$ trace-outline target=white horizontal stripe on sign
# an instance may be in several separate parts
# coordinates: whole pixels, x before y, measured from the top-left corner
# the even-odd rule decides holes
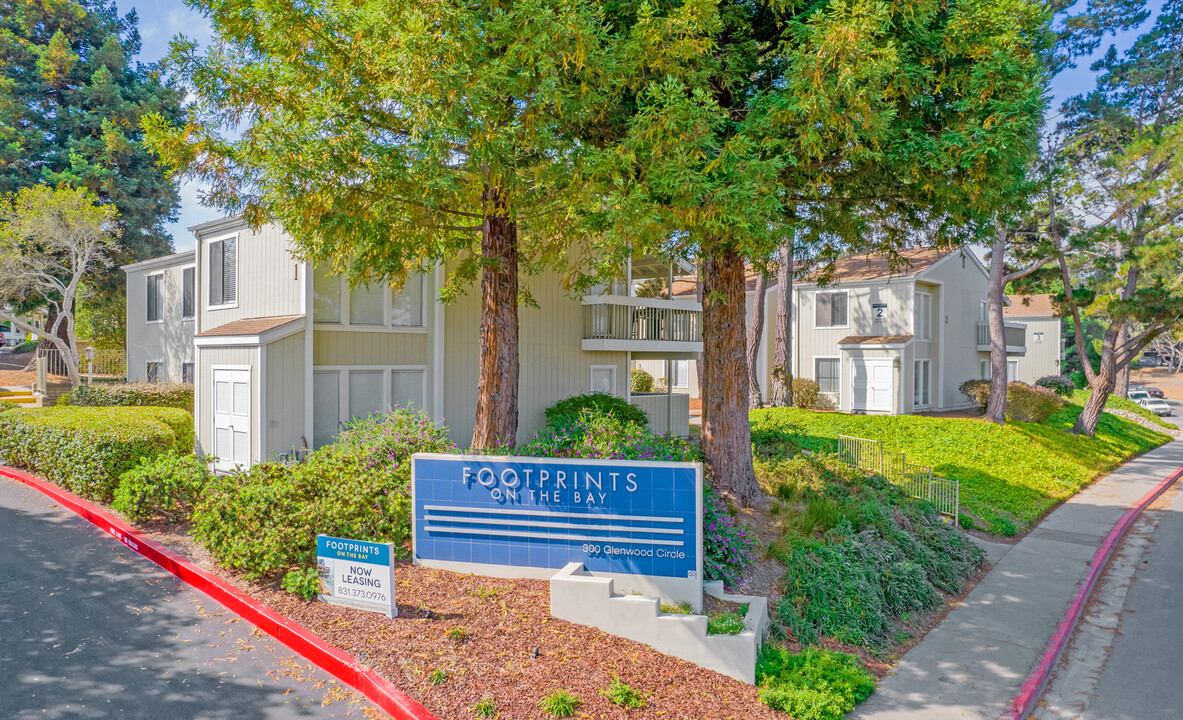
[[[679,541],[637,538],[604,538],[582,535],[568,535],[514,531],[502,531],[494,529],[479,529],[427,526],[423,529],[427,532],[435,532],[476,535],[488,535],[498,537],[513,537],[576,541],[590,541],[607,544],[613,542],[631,544],[675,546],[684,546],[685,542]]]
[[[515,515],[547,517],[593,518],[597,520],[630,520],[654,522],[684,523],[686,519],[682,518],[631,515],[575,513],[570,512],[518,510],[501,508],[487,508],[459,506],[424,505],[425,511],[435,511]]]
[[[613,525],[580,525],[571,523],[557,522],[534,521],[514,519],[457,517],[440,515],[433,515],[429,513],[425,515],[424,520],[442,522],[462,522],[468,524],[497,525],[507,525],[523,527],[556,528],[583,530],[593,530],[685,535],[685,530],[670,528],[640,527]]]

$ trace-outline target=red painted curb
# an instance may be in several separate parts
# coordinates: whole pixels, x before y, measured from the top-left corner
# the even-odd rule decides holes
[[[1138,503],[1124,513],[1095,554],[1088,571],[1078,588],[1074,599],[1047,645],[1039,661],[1032,670],[1021,687],[1019,693],[1012,699],[1010,709],[1003,713],[1000,720],[1025,720],[1034,708],[1075,627],[1083,613],[1088,598],[1114,549],[1137,517],[1172,485],[1183,476],[1183,467],[1180,467],[1141,499]]]
[[[424,708],[374,671],[361,666],[355,658],[326,642],[311,631],[244,593],[234,585],[190,562],[178,554],[142,535],[133,527],[107,513],[100,507],[40,478],[18,470],[0,466],[0,475],[15,480],[41,492],[110,534],[126,546],[170,572],[180,579],[247,620],[317,666],[363,694],[366,698],[398,720],[438,720]]]

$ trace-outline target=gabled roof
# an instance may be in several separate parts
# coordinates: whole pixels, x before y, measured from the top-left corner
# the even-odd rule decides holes
[[[153,258],[121,266],[121,269],[126,272],[132,272],[165,268],[183,264],[192,263],[195,258],[195,250],[190,250],[170,255]]]
[[[302,319],[302,315],[287,316],[248,318],[233,321],[199,333],[195,337],[201,338],[208,337],[254,336]]]
[[[834,279],[839,282],[849,282],[893,278],[904,278],[915,277],[957,251],[953,250],[925,247],[904,248],[898,251],[897,266],[893,268],[889,256],[881,254],[855,254],[842,257],[834,262]],[[805,280],[809,282],[815,281],[820,273],[814,273]]]
[[[1004,316],[1013,317],[1057,317],[1057,315],[1051,294],[1035,294],[1033,295],[1008,295],[1009,305],[1004,308]]]

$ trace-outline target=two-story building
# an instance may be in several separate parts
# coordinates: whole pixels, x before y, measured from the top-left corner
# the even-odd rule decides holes
[[[810,279],[795,283],[792,292],[792,371],[795,377],[817,380],[822,393],[844,412],[897,414],[964,409],[972,403],[957,389],[962,382],[989,376],[989,343],[986,305],[988,272],[976,255],[968,249],[909,248],[900,251],[896,266],[882,255],[852,255],[836,260],[832,282],[822,286]],[[766,289],[764,329],[757,354],[756,368],[762,393],[767,400],[773,363],[777,303],[776,282],[771,282]],[[1010,376],[1019,377],[1019,363],[1027,352],[1027,329],[1017,316],[1004,318]],[[697,397],[696,369],[693,362],[669,364],[673,390]],[[751,271],[747,279],[747,322],[752,323],[757,282]],[[660,378],[668,376],[664,362],[636,362],[637,366]],[[695,289],[691,279],[675,283],[674,296],[693,296]]]
[[[150,259],[121,267],[127,275],[126,298],[126,376],[129,382],[194,382],[195,350],[193,343],[197,303],[195,253],[188,251],[164,257]]]
[[[471,439],[477,398],[480,308],[479,285],[447,305],[436,299],[448,268],[443,266],[410,277],[398,291],[382,284],[351,288],[342,277],[296,258],[288,236],[274,224],[252,231],[241,218],[226,218],[191,227],[197,244],[188,264],[168,257],[128,267],[129,377],[139,377],[139,364],[148,371],[153,356],[164,358],[165,370],[157,366],[157,379],[171,376],[171,358],[192,349],[197,440],[201,451],[218,457],[220,469],[243,466],[297,449],[327,445],[348,420],[396,406],[414,406],[447,423],[452,440],[464,446]],[[544,410],[557,401],[582,392],[599,391],[629,397],[628,370],[632,357],[696,358],[701,351],[700,306],[692,300],[637,298],[631,290],[649,273],[662,278],[669,274],[668,266],[653,260],[629,265],[624,281],[580,299],[566,295],[555,272],[523,277],[538,305],[520,307],[519,439],[523,439],[544,422]],[[169,336],[176,342],[173,354],[152,347],[132,354],[130,348],[155,332],[150,307],[161,307],[165,321],[192,325]],[[637,400],[660,428],[662,420],[681,433],[689,419],[660,404],[679,400],[652,396]],[[197,303],[191,321],[168,309],[183,298],[187,271],[191,270]],[[174,267],[181,284],[169,279]],[[155,287],[166,297],[154,301]]]
[[[1064,356],[1064,338],[1062,332],[1062,319],[1057,316],[1052,296],[1047,294],[1010,295],[1003,314],[1007,320],[1021,323],[1026,326],[1026,353],[1007,361],[1014,364],[1008,371],[1009,378],[1031,384],[1045,376],[1061,375]]]

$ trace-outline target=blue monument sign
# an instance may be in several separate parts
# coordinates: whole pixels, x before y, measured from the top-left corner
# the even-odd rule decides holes
[[[702,467],[696,463],[569,459],[419,453],[412,456],[413,538],[415,562],[426,566],[504,577],[549,577],[570,562],[581,562],[591,574],[620,578],[617,589],[655,592],[670,599],[701,605],[702,563]]]

